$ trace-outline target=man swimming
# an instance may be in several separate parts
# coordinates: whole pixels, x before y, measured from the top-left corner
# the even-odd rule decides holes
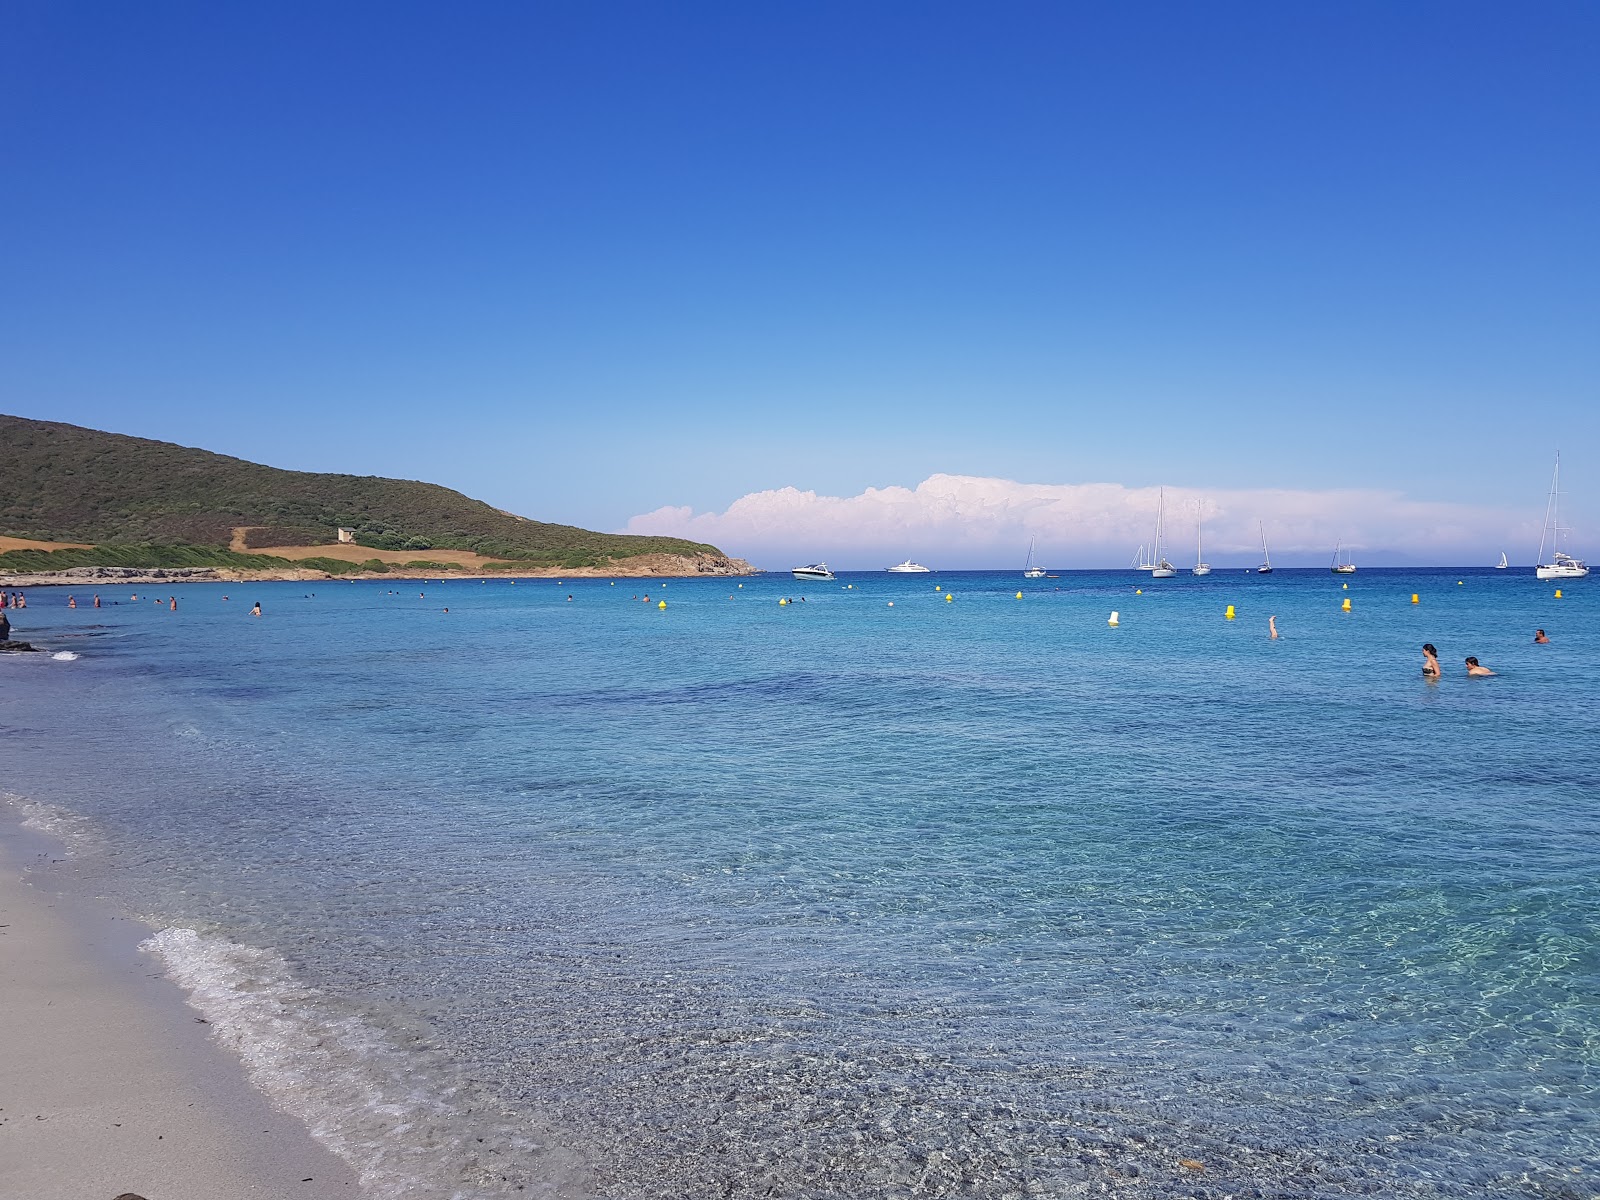
[[[1535,644],[1548,644],[1549,640],[1544,629],[1537,629],[1533,639]]]
[[[1480,664],[1476,656],[1468,656],[1465,660],[1468,676],[1494,676],[1496,673]]]

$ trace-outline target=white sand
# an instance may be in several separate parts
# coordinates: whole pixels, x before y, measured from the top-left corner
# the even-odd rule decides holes
[[[178,989],[161,977],[156,961],[133,948],[148,929],[131,921],[94,913],[24,882],[21,844],[0,831],[0,1198],[14,1200],[110,1200],[128,1191],[152,1200],[331,1200],[359,1200],[361,1191],[350,1168],[316,1143],[304,1127],[273,1108],[247,1081],[237,1057],[213,1043]]]

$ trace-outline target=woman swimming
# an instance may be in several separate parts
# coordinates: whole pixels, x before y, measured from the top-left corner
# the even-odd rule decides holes
[[[1422,648],[1424,656],[1424,662],[1421,673],[1426,677],[1438,678],[1441,674],[1437,649],[1430,643],[1426,643]]]

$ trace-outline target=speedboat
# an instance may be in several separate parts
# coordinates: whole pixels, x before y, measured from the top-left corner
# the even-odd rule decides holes
[[[909,559],[899,564],[885,568],[888,573],[931,573],[931,569],[925,566],[916,563]]]
[[[791,573],[796,580],[831,581],[836,578],[825,563],[818,563],[806,566],[793,568]]]

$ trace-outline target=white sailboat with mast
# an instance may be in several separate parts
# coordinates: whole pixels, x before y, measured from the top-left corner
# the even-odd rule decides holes
[[[1561,549],[1563,531],[1559,518],[1559,479],[1560,455],[1557,451],[1552,483],[1536,566],[1536,577],[1542,580],[1582,578],[1590,572],[1585,563]],[[1550,560],[1546,563],[1545,550],[1547,540],[1552,550]]]
[[[1155,537],[1155,545],[1153,556],[1155,561],[1151,570],[1152,578],[1172,578],[1177,574],[1176,569],[1165,557],[1163,553],[1164,519],[1164,488],[1158,491],[1158,504]]]
[[[1211,567],[1203,560],[1201,531],[1203,522],[1203,502],[1196,500],[1197,514],[1197,539],[1196,562],[1191,575],[1198,576],[1205,576],[1211,574]]]
[[[1503,550],[1498,564],[1496,564],[1496,569],[1504,570],[1508,568],[1508,558]]]
[[[1046,571],[1042,566],[1036,565],[1033,561],[1036,537],[1030,537],[1030,544],[1023,574],[1025,578],[1034,579],[1046,577]]]
[[[1271,574],[1273,570],[1268,550],[1264,532],[1264,522],[1258,522],[1260,528],[1263,547],[1263,562],[1257,569],[1257,574]]]
[[[1357,568],[1347,555],[1343,560],[1340,556],[1340,545],[1337,541],[1330,572],[1337,574],[1352,574],[1356,572]]]

